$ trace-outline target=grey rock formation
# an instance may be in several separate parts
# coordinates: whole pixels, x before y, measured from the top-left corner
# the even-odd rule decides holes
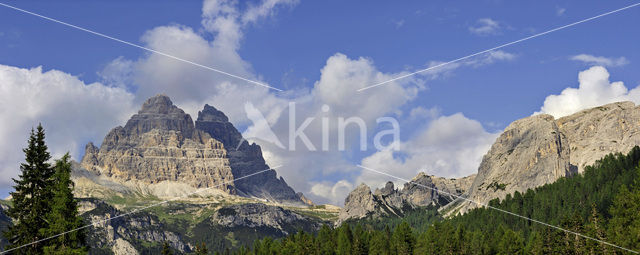
[[[377,189],[372,193],[370,188],[365,184],[361,184],[349,194],[345,200],[345,204],[339,215],[338,224],[350,219],[360,219],[368,217],[401,216],[409,210],[420,207],[432,205],[437,206],[443,206],[465,193],[470,186],[474,176],[471,176],[458,179],[450,179],[432,176],[420,173],[409,182],[404,184],[403,190],[395,189],[393,182],[387,182],[385,186],[381,189]]]
[[[476,176],[475,174],[473,175],[457,179],[453,178],[452,179],[427,175],[425,173],[421,172],[409,182],[404,184],[402,191],[403,197],[411,204],[415,206],[426,206],[430,205],[443,206],[453,201],[463,194],[468,190]]]
[[[483,205],[496,198],[503,199],[506,195],[517,191],[522,192],[554,181],[561,177],[581,173],[586,165],[592,164],[597,160],[610,153],[627,152],[636,145],[640,144],[640,109],[631,102],[619,102],[589,109],[555,120],[552,116],[543,114],[533,116],[518,120],[509,125],[492,146],[481,162],[477,176],[467,194],[467,198]],[[472,202],[460,200],[446,209],[448,214],[464,213],[481,205]]]
[[[111,251],[115,254],[134,254],[139,252],[140,247],[144,246],[142,242],[158,244],[167,243],[174,249],[183,253],[192,252],[193,246],[185,241],[181,234],[168,231],[164,225],[159,221],[157,217],[144,213],[131,214],[126,217],[110,218],[124,213],[101,201],[94,199],[86,199],[79,203],[81,208],[90,209],[81,213],[86,222],[96,222],[87,230],[88,240],[88,244],[94,249],[102,249],[106,247],[112,247]]]
[[[286,236],[291,231],[296,231],[290,226],[301,226],[307,231],[313,231],[318,230],[321,226],[320,222],[294,212],[279,207],[266,205],[259,203],[250,203],[248,204],[240,204],[223,207],[217,211],[211,218],[211,222],[215,225],[230,228],[243,227],[255,229],[262,228],[272,229]]]
[[[190,116],[172,104],[168,97],[160,95],[147,100],[140,111],[131,118],[124,127],[116,127],[107,134],[100,148],[95,147],[91,142],[86,147],[86,151],[81,163],[82,167],[97,174],[113,178],[122,182],[132,181],[145,184],[153,184],[165,181],[183,183],[195,188],[213,187],[231,193],[235,192],[233,180],[234,177],[223,144],[202,131],[196,130]]]
[[[228,153],[229,162],[234,176],[238,177],[250,175],[269,168],[269,166],[265,163],[260,146],[256,144],[250,144],[242,138],[240,133],[229,121],[227,117],[224,113],[209,105],[205,105],[204,109],[198,113],[198,117],[195,123],[196,128],[205,132],[217,140],[222,142]],[[296,192],[286,183],[282,177],[278,178],[275,170],[271,170],[239,180],[235,181],[235,186],[239,194],[251,197],[256,197],[278,202],[300,205],[304,204],[311,205],[296,194]]]

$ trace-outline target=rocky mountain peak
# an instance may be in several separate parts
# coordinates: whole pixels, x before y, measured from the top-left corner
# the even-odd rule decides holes
[[[583,172],[584,168],[610,153],[626,152],[640,143],[640,108],[632,102],[617,102],[588,109],[557,119],[550,115],[542,114],[531,116],[515,121],[506,128],[483,158],[472,186],[466,195],[471,200],[485,204],[492,199],[501,198],[516,191],[522,192],[555,181],[561,177]],[[465,212],[479,205],[467,201],[458,203],[450,212]]]
[[[262,155],[261,147],[256,144],[250,144],[244,140],[241,133],[229,122],[227,117],[224,113],[209,105],[205,105],[203,110],[199,111],[195,125],[196,129],[204,132],[215,139],[223,143],[225,148],[228,152],[228,156],[231,168],[234,176],[246,176],[262,170],[269,169]],[[235,185],[241,195],[264,198],[287,203],[312,205],[309,200],[297,194],[285,181],[282,177],[278,178],[276,171],[272,170],[264,173],[239,180],[235,182]]]
[[[229,122],[228,118],[223,112],[218,110],[214,107],[207,104],[206,103],[203,110],[198,112],[198,114],[197,121],[206,122]]]
[[[185,137],[190,138],[194,136],[195,127],[190,115],[185,113],[183,110],[174,105],[167,95],[157,95],[146,100],[140,110],[128,120],[124,128],[127,133],[133,135],[141,135],[150,131],[153,129],[165,130],[171,130],[180,131]]]
[[[144,190],[161,197],[170,197],[205,187],[215,187],[229,193],[250,197],[257,197],[271,201],[298,205],[311,204],[309,200],[298,194],[273,170],[238,180],[233,179],[250,175],[269,168],[262,156],[261,148],[254,144],[249,145],[242,137],[241,133],[230,123],[224,113],[209,105],[199,112],[197,121],[194,123],[189,115],[179,108],[166,95],[157,95],[146,100],[140,110],[129,119],[124,127],[116,127],[106,135],[100,148],[88,143],[81,166],[99,176],[111,178],[110,182],[123,183],[135,190],[142,186]]]
[[[383,188],[377,189],[372,193],[369,186],[363,183],[358,186],[349,194],[345,200],[345,204],[340,212],[339,217],[338,224],[350,219],[359,219],[367,217],[394,216],[402,216],[408,209],[424,207],[431,205],[441,206],[447,204],[466,192],[475,177],[475,175],[457,179],[453,179],[431,176],[424,173],[419,173],[411,182],[405,183],[402,190],[395,189],[393,181],[387,182]]]
[[[138,113],[141,114],[145,113],[152,114],[168,114],[176,112],[180,113],[184,113],[182,110],[175,106],[168,96],[161,94],[159,94],[148,99],[144,102],[141,108]]]
[[[244,143],[242,135],[229,121],[227,116],[222,112],[218,110],[214,107],[206,104],[203,109],[204,110],[198,112],[198,116],[195,125],[196,129],[201,130],[205,132],[215,139],[222,142],[228,150],[236,150],[236,148],[240,147],[241,143]],[[246,148],[247,143],[244,147]]]

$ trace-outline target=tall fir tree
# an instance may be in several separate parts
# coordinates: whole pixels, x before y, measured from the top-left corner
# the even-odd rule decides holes
[[[610,212],[613,217],[609,222],[609,234],[610,240],[616,244],[626,248],[634,250],[640,250],[640,189],[636,188],[629,190],[624,184],[615,198]]]
[[[353,237],[352,233],[351,228],[348,224],[344,224],[338,228],[337,247],[336,254],[340,255],[344,255],[351,254],[352,248],[352,241]]]
[[[195,252],[194,254],[197,255],[208,255],[209,253],[208,249],[205,243],[203,242],[202,241],[200,245],[196,245]]]
[[[18,179],[12,179],[15,183],[14,190],[11,194],[13,206],[7,210],[7,215],[13,219],[14,223],[4,234],[11,244],[7,249],[22,247],[13,251],[14,254],[39,254],[43,253],[44,242],[38,242],[46,237],[41,229],[47,229],[46,217],[51,210],[51,203],[53,196],[52,188],[54,171],[48,162],[51,157],[45,142],[45,134],[42,125],[39,125],[35,131],[32,128],[28,143],[28,147],[22,150],[25,154],[25,162],[21,164],[20,168],[21,172]]]
[[[400,255],[404,255],[413,254],[414,247],[416,241],[411,228],[407,222],[403,221],[400,225],[398,225],[393,233],[392,238],[392,244],[395,248],[396,254]]]
[[[168,242],[164,241],[166,242],[163,242],[162,247],[161,254],[164,255],[173,255],[173,253],[168,243]]]
[[[55,168],[55,173],[53,177],[53,197],[51,210],[47,216],[48,228],[40,230],[46,236],[53,236],[62,233],[67,233],[48,240],[44,249],[45,253],[50,254],[87,254],[84,229],[79,229],[83,224],[82,218],[78,214],[78,207],[73,195],[74,184],[71,180],[71,164],[68,152],[61,159],[56,161]]]

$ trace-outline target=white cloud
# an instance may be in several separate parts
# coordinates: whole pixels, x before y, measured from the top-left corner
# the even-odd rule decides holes
[[[310,190],[310,194],[314,196],[325,198],[329,203],[337,205],[342,205],[344,202],[344,198],[355,188],[353,184],[346,180],[341,180],[334,183],[329,182],[325,182],[313,184]]]
[[[0,64],[0,140],[4,141],[0,149],[0,174],[4,177],[0,180],[0,185],[12,184],[10,177],[15,177],[19,171],[19,164],[24,158],[21,148],[25,147],[30,129],[41,122],[46,132],[46,141],[53,156],[59,157],[69,150],[76,161],[83,154],[86,141],[101,142],[105,134],[112,128],[118,125],[122,125],[128,116],[133,113],[133,95],[121,88],[106,86],[100,83],[86,84],[74,76],[55,70],[43,72],[41,67],[26,69],[8,66]]]
[[[427,124],[419,133],[402,144],[399,153],[387,150],[377,152],[362,160],[363,166],[380,171],[405,179],[411,179],[419,172],[425,172],[433,175],[445,177],[461,177],[476,173],[481,160],[495,140],[498,134],[487,132],[479,122],[468,118],[460,113],[447,116],[441,116]],[[363,170],[361,175],[357,179],[356,183],[364,182],[373,187],[379,187],[389,180],[400,184],[404,182],[371,171]]]
[[[569,115],[584,109],[590,108],[609,103],[628,100],[636,103],[640,103],[640,89],[637,87],[631,90],[627,89],[623,82],[609,82],[610,75],[606,68],[601,66],[595,66],[579,73],[578,78],[579,84],[578,88],[566,88],[558,95],[551,95],[547,96],[542,107],[538,113],[545,113],[550,114],[557,118]]]
[[[364,92],[356,92],[360,88],[382,82],[407,72],[385,73],[378,70],[371,58],[354,58],[338,53],[328,58],[321,70],[320,78],[311,89],[279,93],[152,53],[133,60],[120,57],[107,64],[99,74],[103,83],[87,85],[70,75],[57,71],[42,73],[40,69],[15,71],[33,73],[19,77],[33,77],[33,91],[43,91],[15,106],[0,106],[0,118],[3,124],[17,118],[23,122],[0,131],[0,138],[15,137],[20,140],[5,139],[21,146],[29,128],[41,120],[50,133],[51,143],[55,143],[54,152],[72,149],[75,156],[82,153],[81,149],[87,141],[100,141],[111,127],[122,124],[145,99],[159,93],[168,94],[177,105],[193,115],[207,102],[226,113],[236,126],[251,125],[242,105],[249,102],[261,112],[282,143],[288,148],[288,101],[296,101],[298,125],[307,117],[317,118],[306,131],[316,148],[321,150],[322,128],[320,119],[327,116],[330,120],[330,151],[312,151],[299,144],[298,150],[291,151],[263,141],[256,141],[262,146],[265,158],[270,165],[285,165],[277,171],[298,191],[304,192],[315,201],[340,204],[353,186],[353,180],[359,180],[360,170],[349,161],[343,152],[336,149],[337,117],[358,117],[364,120],[370,132],[376,128],[376,118],[384,116],[400,116],[400,109],[416,98],[417,94],[425,88],[424,81],[463,66],[475,67],[513,59],[513,54],[497,51],[449,66],[441,71],[427,73],[387,84]],[[238,6],[243,2],[233,1],[212,1],[206,0],[202,9],[202,30],[179,25],[160,26],[149,30],[142,37],[142,42],[147,47],[257,81],[262,79],[238,53],[246,28],[274,15],[280,7],[296,5],[297,1],[263,0],[259,4]],[[411,160],[401,164],[403,171],[418,171],[420,166],[430,166],[435,159],[427,158],[421,163],[421,153],[416,142],[406,142],[407,150],[402,152],[410,156]],[[435,153],[452,167],[440,167],[442,173],[459,174],[459,169],[466,169],[466,163],[453,163],[453,158],[460,157],[457,151],[452,149]],[[424,109],[416,108],[407,115],[418,125],[435,118],[441,121],[437,109]],[[8,75],[0,78],[1,96],[8,95],[15,101],[23,93],[17,85],[24,81],[7,83]],[[358,129],[347,129],[347,149],[357,145]],[[0,152],[15,153],[12,159],[18,159],[20,149],[5,147]],[[259,127],[249,126],[248,130],[254,134],[261,134]],[[369,158],[381,157],[386,152],[379,152]],[[330,112],[321,111],[323,105],[329,106]],[[4,109],[15,109],[13,115]],[[7,165],[3,157],[0,166]],[[473,121],[461,123],[472,126]],[[56,87],[47,84],[63,84]],[[21,131],[24,137],[16,136]],[[17,172],[17,167],[9,176]]]
[[[629,62],[625,57],[613,58],[609,58],[601,56],[596,56],[585,54],[581,54],[570,57],[570,60],[578,61],[591,65],[597,65],[609,67],[616,67],[623,66],[629,63]]]
[[[502,28],[499,22],[490,18],[482,18],[477,20],[475,25],[473,26],[468,27],[469,31],[473,34],[479,35],[481,36],[494,35],[499,34]]]
[[[566,12],[566,8],[558,7],[556,7],[556,16],[563,16]]]
[[[467,67],[478,68],[489,65],[499,62],[506,62],[515,60],[518,56],[515,54],[500,50],[495,50],[461,61],[455,62],[435,68],[429,70],[421,73],[429,79],[435,79],[443,77],[448,77],[453,71],[458,69],[462,67]],[[429,67],[433,67],[445,63],[444,61],[430,61],[427,65]]]

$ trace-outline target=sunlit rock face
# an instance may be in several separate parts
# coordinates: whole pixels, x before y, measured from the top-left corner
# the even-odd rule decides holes
[[[213,188],[229,193],[235,192],[232,172],[224,145],[204,132],[195,129],[194,124],[190,116],[174,105],[169,98],[163,95],[159,95],[151,98],[146,101],[139,112],[131,117],[124,127],[116,127],[107,134],[99,149],[90,143],[86,147],[86,151],[81,163],[82,167],[97,174],[120,182],[138,185],[151,183],[149,192],[164,196],[176,196],[200,188]],[[162,185],[176,187],[174,195],[170,189],[163,189]]]
[[[465,197],[478,203],[467,201],[457,201],[455,208],[448,210],[452,214],[462,213],[486,203],[495,198],[502,198],[517,191],[522,192],[555,181],[561,177],[583,172],[586,166],[593,164],[597,160],[610,153],[626,153],[640,143],[640,108],[631,102],[618,102],[589,109],[557,119],[545,114],[531,116],[514,122],[505,129],[482,160],[476,177]]]

